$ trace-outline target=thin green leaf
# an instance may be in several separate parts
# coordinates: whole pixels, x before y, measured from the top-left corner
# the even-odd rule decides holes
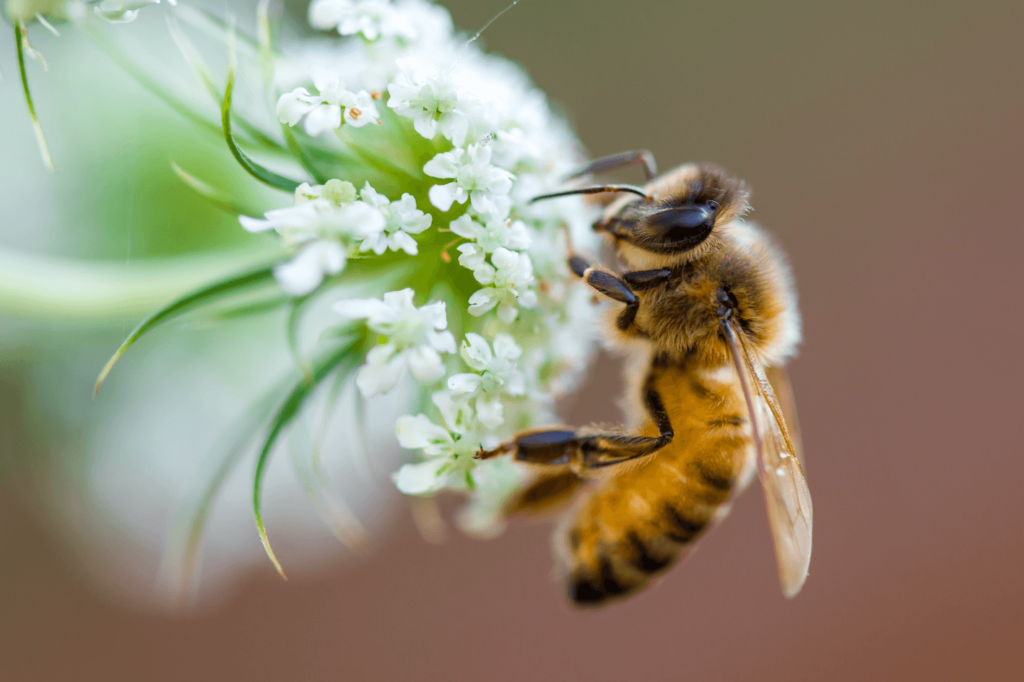
[[[56,172],[53,164],[46,140],[37,116],[29,87],[25,63],[25,50],[34,51],[30,46],[24,22],[19,20],[14,24],[19,66],[23,91],[37,141],[44,164],[50,172]]]
[[[290,296],[282,295],[277,295],[246,302],[242,304],[211,311],[201,316],[198,322],[217,323],[272,312],[286,306],[293,300]]]
[[[303,438],[312,427],[307,423],[303,423],[301,429],[294,425],[290,431],[289,446],[295,471],[305,492],[326,525],[340,542],[357,553],[364,553],[369,545],[369,537],[356,516],[339,495],[333,492],[331,484],[323,469],[320,455],[322,440],[334,402],[329,399],[322,417],[320,428],[311,442]],[[310,453],[308,457],[301,456],[306,452]]]
[[[273,81],[274,69],[273,41],[269,15],[270,0],[260,0],[257,9],[257,34],[259,46],[261,80],[265,89],[269,92]]]
[[[366,403],[361,391],[357,387],[354,398],[355,404],[354,414],[355,430],[362,456],[362,460],[365,467],[368,479],[372,480],[376,473],[374,463],[369,452],[369,442],[365,427],[366,423],[365,410]]]
[[[231,131],[231,104],[237,63],[237,59],[233,40],[229,40],[229,65],[227,79],[222,107],[222,128],[224,137],[231,152],[240,165],[255,178],[273,188],[288,192],[293,193],[300,183],[277,174],[259,165],[246,156],[237,145]]]
[[[310,296],[304,296],[292,300],[287,325],[287,340],[289,349],[294,361],[308,383],[312,382],[312,372],[309,364],[302,356],[299,340],[299,336],[301,321],[301,315]]]
[[[171,164],[174,171],[187,185],[219,208],[234,216],[245,215],[258,215],[261,211],[251,208],[244,207],[234,202],[229,195],[214,188],[185,171],[171,159]]]
[[[315,165],[312,157],[307,150],[299,144],[292,130],[286,123],[281,123],[281,130],[288,148],[295,157],[306,172],[319,184],[324,184],[332,177],[326,174]]]
[[[107,363],[99,375],[94,388],[94,394],[98,394],[102,384],[119,358],[144,334],[163,323],[176,317],[200,305],[208,303],[249,288],[273,282],[273,267],[263,267],[258,269],[246,272],[215,283],[179,298],[151,315],[140,323],[130,334]]]
[[[218,460],[199,496],[192,499],[183,506],[175,522],[175,529],[171,535],[168,568],[179,570],[178,593],[183,606],[187,597],[197,569],[200,545],[210,512],[224,482],[247,452],[261,425],[265,424],[273,413],[274,406],[289,389],[294,381],[294,375],[289,371],[288,376],[277,382],[258,399],[217,441],[210,451],[209,461]]]
[[[302,380],[295,386],[274,417],[258,458],[253,485],[253,502],[254,514],[258,532],[266,553],[281,576],[287,578],[270,544],[262,517],[261,504],[261,496],[263,480],[273,447],[282,431],[298,413],[307,398],[321,381],[350,356],[356,340],[350,340],[314,363],[312,367],[313,380],[309,382]]]
[[[223,97],[210,70],[203,59],[199,51],[173,18],[169,16],[167,21],[170,34],[193,73],[216,104],[221,105]],[[271,138],[254,124],[236,113],[234,117],[239,125],[251,138],[264,146],[283,153],[286,149],[277,141]]]
[[[188,103],[178,94],[164,86],[161,79],[153,77],[139,66],[139,59],[130,57],[114,43],[96,29],[85,26],[85,32],[111,59],[143,87],[179,114],[196,125],[219,137],[223,134],[221,125]],[[258,144],[276,153],[281,153],[286,151],[281,145],[253,127],[251,140],[242,140],[247,144]],[[220,104],[221,98],[218,92],[215,102]],[[183,7],[179,5],[179,11]]]
[[[247,451],[260,426],[270,418],[275,404],[287,389],[291,381],[290,375],[287,381],[280,381],[234,423],[211,450],[211,460],[214,453],[221,453],[217,465],[199,496],[184,507],[175,525],[177,529],[171,534],[171,547],[177,546],[179,550],[169,552],[171,568],[180,568],[178,592],[183,606],[188,596],[195,573],[200,543],[213,505],[225,481]]]
[[[179,114],[190,121],[216,135],[220,136],[221,128],[217,123],[198,111],[162,85],[159,80],[152,77],[137,65],[137,60],[131,59],[117,46],[94,29],[87,29],[87,33],[100,48],[116,63],[137,82]]]
[[[219,104],[223,98],[216,85],[212,74],[196,47],[182,30],[172,14],[167,16],[168,29],[171,36],[193,73],[213,100]]]
[[[175,11],[175,15],[179,18],[227,46],[237,37],[249,54],[257,54],[260,47],[257,39],[240,30],[209,11],[190,4],[179,4]]]

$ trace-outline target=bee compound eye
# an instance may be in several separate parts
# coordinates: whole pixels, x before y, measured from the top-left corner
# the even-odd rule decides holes
[[[715,223],[716,211],[702,203],[698,205],[689,204],[661,210],[648,217],[646,225],[654,239],[665,246],[670,246],[674,249],[688,249],[699,245],[710,235]]]

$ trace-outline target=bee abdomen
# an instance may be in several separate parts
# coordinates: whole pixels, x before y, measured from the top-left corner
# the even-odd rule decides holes
[[[702,472],[700,464],[693,463],[689,469],[692,475],[689,484],[679,488],[676,496],[652,500],[647,513],[630,519],[630,523],[618,525],[606,522],[610,518],[616,518],[606,506],[620,506],[611,500],[592,499],[588,509],[582,510],[568,534],[567,591],[571,601],[579,607],[596,607],[643,589],[656,577],[674,565],[711,526],[720,514],[736,479],[707,470]]]

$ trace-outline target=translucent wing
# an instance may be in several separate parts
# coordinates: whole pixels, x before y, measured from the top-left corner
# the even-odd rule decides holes
[[[786,367],[766,367],[765,373],[778,401],[793,448],[802,468],[806,471],[807,466],[803,450],[800,426],[798,421],[794,396]]]
[[[812,525],[811,499],[801,465],[798,459],[783,416],[783,411],[762,366],[752,354],[744,333],[737,322],[730,320],[722,326],[732,352],[733,361],[740,378],[751,419],[760,468],[760,472],[775,549],[782,589],[786,597],[792,598],[800,591],[807,576],[811,553]]]

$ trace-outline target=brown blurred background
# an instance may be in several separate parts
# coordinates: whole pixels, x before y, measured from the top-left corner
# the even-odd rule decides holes
[[[1005,3],[805,3],[525,0],[484,34],[487,46],[523,63],[540,86],[561,105],[593,156],[635,148],[653,149],[662,168],[693,160],[713,160],[751,183],[756,220],[774,231],[790,254],[800,289],[806,343],[792,367],[815,505],[815,550],[806,589],[792,602],[780,596],[765,513],[756,484],[740,499],[729,519],[655,588],[596,614],[572,612],[552,578],[548,524],[518,524],[491,543],[452,537],[443,547],[425,544],[405,515],[369,559],[283,584],[268,565],[224,601],[192,616],[165,616],[102,600],[80,579],[73,554],[28,507],[0,491],[0,679],[7,680],[377,680],[1024,680],[1024,469],[1020,433],[1022,248],[1024,4]],[[564,411],[569,423],[616,418],[617,364],[602,358],[579,399]],[[448,0],[457,26],[478,28],[505,5],[504,1]]]

